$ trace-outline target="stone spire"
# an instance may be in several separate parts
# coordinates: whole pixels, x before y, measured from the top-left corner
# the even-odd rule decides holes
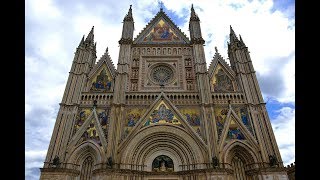
[[[119,40],[119,44],[131,44],[133,39],[134,24],[132,12],[132,6],[131,4],[128,12],[125,17],[123,21],[123,26],[121,39]]]
[[[132,10],[132,6],[131,4],[128,12],[123,21],[133,21]]]
[[[191,41],[192,44],[196,43],[197,44],[204,44],[205,42],[203,38],[202,37],[200,24],[200,20],[196,13],[195,12],[192,3],[191,10],[191,14],[189,24],[189,29],[190,33]]]
[[[238,42],[239,41],[231,25],[230,26],[230,43]]]
[[[79,46],[83,45],[84,43],[84,36],[85,36],[84,34],[79,44]]]
[[[190,21],[200,21],[199,17],[197,15],[194,10],[193,5],[192,3],[191,10],[191,14]]]
[[[245,44],[243,40],[242,39],[241,35],[239,33],[240,42],[242,46],[245,46]]]
[[[94,26],[93,26],[86,39],[85,42],[89,42],[93,43],[94,41]]]

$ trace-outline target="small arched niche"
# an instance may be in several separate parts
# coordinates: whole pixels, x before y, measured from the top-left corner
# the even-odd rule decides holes
[[[161,172],[172,172],[174,171],[174,167],[173,160],[169,157],[165,155],[162,155],[158,156],[153,160],[152,165],[152,171]]]

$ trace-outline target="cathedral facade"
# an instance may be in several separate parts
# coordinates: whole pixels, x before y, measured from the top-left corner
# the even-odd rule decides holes
[[[40,180],[58,180],[147,179],[193,180],[198,179],[231,180],[287,180],[288,176],[284,167],[248,50],[242,38],[238,38],[230,25],[230,39],[228,43],[229,66],[217,50],[207,69],[204,47],[205,40],[202,38],[199,18],[192,6],[189,24],[190,39],[183,33],[166,14],[162,8],[135,39],[133,36],[134,24],[131,5],[123,21],[122,35],[119,41],[120,47],[117,67],[116,69],[107,51],[96,63],[96,44],[94,40],[94,28],[92,28],[87,37],[82,39],[76,50],[63,97],[60,106],[44,165],[41,169]]]

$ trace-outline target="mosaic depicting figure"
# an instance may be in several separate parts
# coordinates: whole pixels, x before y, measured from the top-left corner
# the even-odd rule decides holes
[[[92,120],[86,130],[81,137],[80,142],[87,140],[92,140],[101,146],[102,145],[98,134],[97,131],[96,126],[95,128],[94,124],[93,120]]]
[[[192,126],[200,126],[201,119],[200,117],[200,113],[198,109],[180,109],[181,114],[182,114],[188,123]]]
[[[172,172],[174,169],[174,165],[172,159],[170,157],[163,155],[156,157],[153,162],[152,165],[152,170],[158,172]]]
[[[91,111],[90,109],[80,109],[79,112],[76,117],[75,124],[74,133],[80,128],[88,117],[90,115]]]
[[[109,117],[110,115],[110,108],[106,108],[108,109],[98,109],[98,115],[97,113],[99,121],[99,122],[105,135],[106,140],[108,136]]]
[[[163,20],[160,20],[156,26],[154,27],[153,28],[149,34],[142,40],[145,41],[161,41],[159,42],[168,41],[180,41],[180,40],[175,34]]]
[[[173,112],[169,109],[168,110],[164,104],[161,104],[158,109],[159,110],[154,110],[151,115],[151,123],[172,123],[174,116]]]
[[[126,126],[130,127],[134,127],[139,119],[140,119],[145,110],[146,109],[137,108],[132,109],[128,110],[126,118]]]
[[[198,114],[185,114],[187,122],[192,126],[200,126],[200,118]]]
[[[236,108],[235,110],[242,122],[248,129],[252,134],[252,128],[249,118],[247,111],[248,110],[244,107],[239,107],[241,108]]]
[[[216,115],[215,117],[217,128],[219,138],[221,134],[223,129],[226,118],[228,111],[228,109],[226,108],[216,108],[218,109],[214,109],[216,110],[214,111]]]
[[[227,139],[236,139],[241,140],[245,139],[244,135],[241,132],[238,126],[233,119],[230,123],[229,130],[228,129]]]
[[[101,145],[100,138],[99,138],[97,130],[95,126],[94,119],[91,119],[91,121],[89,125],[86,129],[86,130],[81,137],[80,142],[91,139],[92,140],[96,142],[97,144]],[[110,108],[106,108],[108,109],[97,109],[98,121],[100,124],[106,139],[107,139],[108,132],[109,118],[109,114]],[[79,114],[76,117],[75,124],[74,133],[79,130],[79,129],[84,123],[87,119],[91,112],[91,109],[81,109],[83,110],[79,110]]]
[[[225,72],[221,69],[219,69],[217,74],[215,76],[216,80],[213,85],[215,93],[216,92],[230,92],[234,91],[231,79],[229,78]]]
[[[151,124],[165,123],[169,123],[183,127],[180,121],[176,118],[172,110],[167,107],[163,101],[158,105],[158,107],[154,109],[145,123],[144,126],[147,126]]]
[[[92,85],[90,90],[99,91],[110,91],[111,89],[111,77],[108,76],[106,72],[106,69],[103,69],[100,73],[96,78],[96,80],[92,82]]]
[[[200,113],[199,109],[195,108],[181,108],[180,111],[184,118],[196,132],[202,139],[202,137],[200,127],[201,122]]]
[[[135,108],[131,109],[128,109],[125,119],[125,127],[121,137],[122,141],[125,138],[136,124],[138,122],[145,111],[145,109],[141,108]]]

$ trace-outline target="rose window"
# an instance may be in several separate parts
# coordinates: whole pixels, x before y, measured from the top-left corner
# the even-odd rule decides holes
[[[163,65],[159,65],[161,66],[157,66],[151,70],[151,79],[155,82],[160,84],[161,85],[169,83],[173,78],[173,71],[170,67]]]

